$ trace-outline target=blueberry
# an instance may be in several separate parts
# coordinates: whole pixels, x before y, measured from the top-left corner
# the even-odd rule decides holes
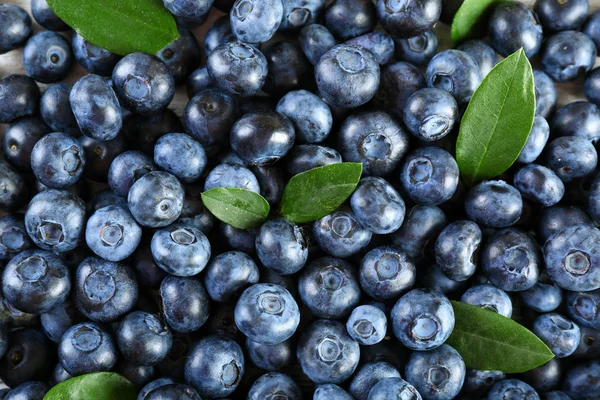
[[[542,27],[539,22],[537,15],[523,4],[519,3],[508,3],[497,5],[490,16],[488,32],[492,46],[503,56],[506,57],[523,47],[525,55],[529,58],[536,54],[540,49],[543,38]]]
[[[330,132],[332,127],[332,115],[330,110],[326,103],[317,96],[305,90],[298,90],[287,93],[278,103],[276,110],[287,117],[293,124],[298,141],[306,143],[319,143],[326,139]]]
[[[600,329],[600,314],[598,308],[600,304],[600,291],[596,290],[595,291],[585,292],[572,292],[568,291],[566,294],[566,310],[570,317],[580,326],[596,329]]]
[[[204,280],[209,296],[215,301],[220,302],[225,302],[238,296],[242,290],[253,284],[258,283],[259,277],[259,270],[252,258],[245,253],[238,251],[231,251],[219,255],[213,258],[207,268]]]
[[[290,338],[295,332],[300,320],[300,314],[297,303],[289,292],[280,285],[261,283],[252,285],[244,291],[238,300],[235,309],[235,322],[238,328],[251,340],[265,344],[278,344]]]
[[[108,183],[113,192],[122,197],[126,198],[133,184],[144,175],[155,170],[156,167],[149,156],[139,151],[131,150],[119,154],[111,163],[108,172]]]
[[[185,379],[187,383],[195,388],[201,396],[212,398],[227,396],[233,392],[237,387],[244,374],[244,357],[241,347],[233,340],[217,335],[211,335],[204,338],[197,342],[190,351],[188,355],[185,367]]]
[[[200,64],[201,54],[201,49],[194,35],[186,27],[178,26],[179,38],[169,44],[155,55],[162,60],[171,71],[175,84],[179,85],[184,83],[195,68]]]
[[[335,0],[326,7],[324,18],[326,27],[337,37],[343,40],[347,40],[367,33],[373,31],[377,22],[377,18],[373,2],[368,0]]]
[[[122,355],[127,359],[136,365],[141,365],[145,366],[158,364],[165,359],[172,345],[172,337],[170,332],[166,326],[155,315],[140,311],[135,311],[123,318],[116,333],[118,347]]]
[[[269,371],[276,371],[291,365],[295,358],[295,354],[292,340],[290,339],[278,344],[273,345],[260,343],[247,338],[246,343],[246,349],[249,357],[253,364],[262,369]]]
[[[533,310],[540,313],[544,313],[554,311],[562,303],[563,297],[562,289],[556,285],[549,282],[549,278],[543,274],[542,278],[535,285],[528,289],[519,293],[522,301],[524,305]]]
[[[501,228],[508,227],[515,224],[521,216],[523,207],[523,203],[521,195],[517,189],[503,181],[500,180],[496,181],[485,181],[475,186],[469,192],[465,204],[465,209],[469,218],[480,224],[494,228]]]
[[[198,392],[191,387],[183,384],[171,383],[159,387],[153,390],[147,394],[144,400],[168,400],[173,399],[196,400],[202,400]]]
[[[363,163],[363,175],[384,176],[395,170],[408,150],[408,137],[398,122],[393,119],[391,115],[381,111],[372,111],[354,114],[349,116],[340,127],[338,136],[339,144],[338,149],[345,161]]]
[[[46,29],[56,31],[64,31],[69,29],[69,26],[57,16],[54,12],[49,6],[46,0],[31,0],[31,12],[36,22]]]
[[[393,378],[400,378],[400,374],[391,364],[384,362],[374,362],[363,364],[354,375],[350,383],[349,388],[349,393],[358,400],[367,400],[370,391],[374,385],[384,379]]]
[[[0,55],[23,46],[32,33],[32,22],[30,17],[25,10],[18,6],[10,3],[7,3],[0,5],[0,24],[3,28],[0,37]]]
[[[43,120],[53,131],[67,133],[74,136],[80,136],[80,131],[76,119],[71,108],[70,99],[71,86],[63,83],[60,83],[49,86],[42,95],[40,102],[40,113]]]
[[[32,150],[34,146],[42,137],[50,132],[49,128],[39,119],[34,117],[23,117],[11,123],[5,130],[2,140],[2,147],[5,159],[14,167],[22,172],[31,172],[31,166],[30,159]]]
[[[525,145],[518,157],[516,162],[525,163],[532,163],[540,156],[548,140],[550,133],[550,128],[547,122],[543,117],[536,115],[534,119],[533,125]]]
[[[248,253],[253,253],[255,250],[255,241],[258,231],[255,229],[241,229],[235,228],[228,224],[222,223],[220,226],[220,232],[228,246],[235,250],[242,251]]]
[[[434,240],[447,224],[447,218],[441,209],[436,206],[429,206],[419,205],[412,208],[400,229],[392,234],[391,238],[394,243],[414,261],[418,261],[425,256],[426,247],[435,243]]]
[[[82,175],[86,160],[84,151],[78,140],[67,134],[58,132],[53,132],[42,137],[34,146],[31,153],[31,167],[36,178],[45,185],[52,188],[65,188],[75,183]]]
[[[138,400],[146,400],[147,396],[153,391],[163,386],[170,385],[174,383],[173,379],[167,377],[163,377],[152,381],[146,384],[141,390],[138,395]]]
[[[557,95],[555,86],[553,81],[544,71],[533,69],[536,103],[536,114],[544,118],[548,118],[556,105],[557,101]]]
[[[410,384],[399,377],[392,377],[383,379],[376,383],[370,390],[368,394],[367,400],[383,400],[395,398],[399,399],[418,400],[422,400],[421,396],[415,388],[415,387]]]
[[[552,31],[579,30],[587,18],[589,13],[589,0],[575,0],[571,1],[553,0],[537,0],[535,4],[534,10],[545,29]]]
[[[51,31],[43,31],[35,34],[28,40],[26,45],[23,50],[23,63],[28,75],[37,81],[43,83],[52,83],[57,82],[65,78],[68,74],[71,68],[73,61],[73,57],[70,44],[62,35]]]
[[[197,18],[202,16],[208,13],[212,4],[214,0],[163,0],[163,4],[170,12],[176,16],[180,17],[189,18]]]
[[[310,69],[310,64],[301,51],[291,41],[280,41],[276,43],[265,47],[264,54],[268,62],[268,75],[263,89],[266,93],[273,94],[285,94],[300,87],[306,80]]]
[[[67,380],[72,378],[72,376],[67,372],[64,369],[60,363],[61,362],[58,362],[54,370],[51,382],[51,384],[55,385],[63,382]]]
[[[405,210],[405,205],[403,199],[392,185],[382,178],[376,177],[366,177],[361,180],[351,198],[350,203],[357,220],[363,227],[376,234],[388,234],[396,231],[402,224],[404,220]]]
[[[341,44],[333,47],[322,56],[315,68],[315,77],[319,91],[326,102],[337,107],[348,108],[354,108],[366,103],[375,95],[379,86],[380,78],[379,66],[374,55],[365,48],[355,45]]]
[[[413,352],[406,366],[406,380],[415,387],[424,399],[429,400],[449,400],[455,398],[460,391],[463,385],[466,371],[464,362],[458,352],[448,345],[443,345],[429,352]]]
[[[250,96],[260,91],[266,80],[268,69],[267,61],[264,55],[256,48],[250,45],[239,42],[227,42],[216,47],[207,57],[207,63],[208,73],[218,87],[227,92],[233,95],[246,96]]]
[[[382,301],[386,301],[396,299],[404,292],[412,287],[415,281],[416,273],[416,268],[410,259],[400,249],[395,246],[382,246],[369,251],[363,258],[360,267],[359,274],[361,287],[368,295],[377,300]]]
[[[445,275],[438,264],[433,264],[426,269],[420,277],[420,280],[425,287],[437,290],[447,295],[449,295],[458,292],[462,292],[467,286],[467,281],[458,281],[452,280]]]
[[[600,91],[600,69],[596,68],[588,74],[584,83],[584,93],[586,97],[589,101],[597,106],[600,104],[600,95],[598,94]]]
[[[320,17],[325,7],[326,0],[289,0],[287,1],[283,1],[283,16],[279,30],[284,31],[294,31],[313,23]]]
[[[204,189],[206,191],[216,188],[225,187],[241,188],[252,191],[256,193],[260,193],[260,188],[256,176],[248,169],[240,165],[235,165],[227,163],[223,163],[216,166],[208,175],[205,182]]]
[[[546,343],[557,358],[562,358],[567,357],[573,353],[578,347],[580,339],[580,330],[578,326],[566,318],[556,313],[549,313],[541,315],[535,319],[532,330],[540,339]]]
[[[301,389],[295,381],[287,375],[275,372],[270,372],[263,375],[255,381],[249,391],[247,399],[250,400],[260,400],[277,397],[288,400],[300,400],[302,397]]]
[[[83,77],[74,85],[70,93],[70,103],[78,125],[82,133],[91,138],[102,141],[114,139],[119,132],[122,126],[122,119],[120,106],[116,95],[109,83],[103,78],[97,75],[90,74]]]
[[[168,173],[160,171],[154,171],[144,175],[133,184],[128,194],[128,203],[130,211],[139,224],[146,227],[161,227],[169,225],[177,219],[181,212],[183,204],[184,192],[182,185],[174,176]]]
[[[342,162],[342,157],[337,151],[331,148],[323,146],[311,144],[294,146],[287,157],[287,171],[292,175],[296,175],[307,171],[314,168],[321,167]]]
[[[427,86],[424,76],[416,66],[407,62],[397,62],[382,68],[381,73],[380,85],[377,93],[374,99],[378,106],[400,119],[403,118],[403,112],[406,101],[412,94],[418,90]]]
[[[318,384],[325,383],[333,383],[338,384],[344,382],[353,374],[359,363],[360,351],[359,345],[347,333],[345,327],[342,323],[331,320],[317,320],[307,327],[302,334],[298,345],[297,356],[303,372],[314,382]]]
[[[542,209],[539,218],[538,235],[543,243],[551,236],[564,228],[575,225],[584,224],[591,226],[593,224],[589,215],[581,209],[573,206],[568,206],[558,205]],[[590,209],[590,214],[595,215],[592,209]]]
[[[313,235],[320,248],[335,257],[348,257],[359,252],[363,248],[367,246],[371,239],[372,233],[366,229],[359,223],[355,214],[349,208],[343,207],[316,221],[313,226]]]
[[[337,44],[336,40],[330,31],[325,26],[313,23],[307,25],[300,30],[298,37],[299,44],[306,57],[313,65],[317,64],[323,55]]]
[[[229,15],[224,15],[214,21],[208,30],[205,35],[203,44],[205,55],[207,56],[218,46],[227,42],[236,41],[236,37],[232,32]]]
[[[431,59],[435,55],[438,45],[438,38],[433,30],[428,30],[414,37],[404,38],[394,38],[396,57],[400,60],[412,63],[416,65],[421,65],[426,66]]]
[[[370,305],[362,305],[354,309],[347,321],[346,326],[349,335],[361,345],[373,345],[382,341],[387,333],[387,318],[384,312],[378,308]]]
[[[156,143],[154,151],[154,162],[161,168],[177,177],[180,181],[188,183],[196,181],[201,177],[207,162],[207,155],[202,145],[186,134],[180,133],[171,133],[160,137]]]
[[[48,384],[48,383],[40,381],[29,381],[12,388],[6,395],[4,398],[6,400],[42,400],[51,387]]]
[[[592,398],[600,396],[600,362],[597,360],[593,360],[575,366],[567,372],[563,385],[563,391],[573,399],[581,399]]]
[[[452,95],[443,90],[435,88],[425,88],[417,91],[408,98],[404,107],[403,115],[403,119],[409,131],[419,139],[427,141],[433,141],[438,140],[450,133],[459,118],[458,104]]]
[[[9,334],[8,342],[9,344],[4,355],[0,360],[0,377],[5,385],[12,387],[17,386],[28,381],[37,380],[45,380],[50,377],[56,357],[55,349],[50,349],[49,342],[45,336],[41,331],[34,329],[18,329]]]
[[[174,224],[163,229],[157,230],[152,237],[151,245],[151,249],[153,257],[158,266],[170,274],[183,277],[196,275],[202,271],[207,264],[211,254],[211,247],[209,242],[205,235],[199,230],[194,227],[187,225],[180,225]]]
[[[565,393],[561,391],[549,391],[551,392],[542,393],[540,398],[543,400],[571,400],[571,397],[570,397]]]
[[[550,36],[545,43],[541,53],[541,62],[544,72],[549,75],[557,82],[566,82],[583,76],[593,67],[597,53],[595,44],[588,36],[583,33],[576,31],[563,31]]]
[[[25,224],[30,237],[36,245],[43,249],[58,252],[64,252],[74,249],[84,240],[85,208],[83,201],[67,191],[48,189],[36,195],[30,202],[25,215]]]
[[[109,51],[89,42],[76,32],[73,36],[72,42],[73,54],[78,63],[91,73],[103,76],[111,76],[113,69],[121,57]]]
[[[112,74],[113,87],[121,103],[130,111],[143,114],[153,113],[166,107],[173,99],[175,88],[173,76],[167,65],[163,62],[158,57],[142,53],[131,53],[120,60],[116,65]]]
[[[598,128],[600,125],[600,109],[594,104],[584,101],[576,101],[568,104],[560,108],[553,117],[551,123],[551,130],[554,136],[578,136],[595,142],[600,136],[598,133]]]
[[[545,392],[549,390],[557,388],[560,384],[563,372],[563,367],[558,358],[554,358],[543,365],[525,372],[522,376],[523,380],[525,381],[536,390],[540,392]]]
[[[163,109],[148,115],[138,114],[134,114],[128,117],[124,122],[122,131],[128,144],[131,149],[141,151],[148,155],[152,155],[155,144],[159,137],[167,133],[178,132],[184,132],[183,124],[177,115],[171,110],[167,109]]]
[[[0,187],[2,187],[2,191],[0,191],[0,209],[7,211],[14,211],[22,207],[27,200],[28,192],[23,176],[13,169],[7,162],[0,158]]]
[[[554,205],[560,201],[564,195],[565,189],[564,183],[561,180],[552,170],[543,166],[535,164],[528,164],[518,170],[514,176],[514,186],[521,192],[522,196],[546,207]]]
[[[78,322],[79,316],[73,304],[69,299],[48,311],[40,315],[40,319],[42,328],[47,337],[55,343],[59,343],[66,330],[76,323]]]
[[[598,49],[600,42],[600,12],[596,11],[596,12],[592,13],[589,18],[585,23],[583,27],[582,31],[592,39],[595,43]]]
[[[446,276],[457,281],[464,281],[471,277],[475,272],[479,247],[482,240],[482,235],[481,230],[478,225],[470,221],[455,221],[449,225],[441,232],[436,241],[436,261]]]
[[[513,308],[511,299],[504,291],[490,284],[482,284],[480,285],[476,285],[467,290],[461,297],[461,302],[477,306],[483,309],[495,312],[508,318],[512,317],[512,312]]]
[[[306,262],[308,255],[308,245],[301,228],[284,218],[277,218],[277,219],[266,221],[262,226],[256,238],[256,252],[261,262],[264,266],[284,275],[292,274],[300,270]]]
[[[284,14],[283,4],[281,0],[236,0],[230,13],[230,19],[231,29],[239,41],[247,43],[256,44],[268,41],[272,37],[279,27],[282,21]]]
[[[177,332],[192,332],[197,330],[204,325],[209,316],[210,305],[208,296],[201,282],[195,278],[191,277],[180,277],[169,275],[162,281],[160,288],[160,294],[164,316],[170,328]]]
[[[123,260],[131,255],[140,243],[142,232],[140,228],[128,210],[120,206],[106,206],[96,211],[88,220],[86,228],[86,243],[94,253],[103,258],[110,261],[119,261]]]
[[[524,400],[539,400],[539,396],[535,390],[529,385],[522,381],[515,379],[507,379],[495,383],[489,391],[486,400],[501,400],[513,397],[520,398]]]
[[[548,144],[546,148],[546,165],[565,183],[570,182],[575,179],[587,176],[591,174],[597,166],[598,158],[596,150],[594,146],[588,139],[578,136],[564,136],[555,139]]]
[[[19,253],[25,250],[32,248],[33,244],[27,233],[22,215],[14,214],[16,215],[6,215],[0,218],[0,260],[5,261],[9,261]]]
[[[121,360],[117,365],[116,372],[131,382],[136,390],[139,390],[152,380],[155,373],[155,369],[153,366],[149,366],[137,365],[125,360]]]
[[[421,1],[411,0],[407,1],[385,0],[377,0],[376,8],[378,17],[384,29],[395,36],[404,38],[416,36],[432,28],[439,19],[442,11],[442,0],[429,0]]]
[[[125,264],[112,262],[93,257],[87,257],[79,266],[75,274],[74,288],[75,294],[75,303],[78,310],[88,318],[96,322],[108,322],[115,321],[129,312],[135,305],[138,295],[138,285],[133,270]]]
[[[40,91],[34,80],[27,76],[23,75],[9,75],[0,80],[0,104],[2,104],[0,111],[0,123],[8,123],[20,117],[25,116],[37,114],[39,107]],[[8,4],[1,4],[2,8]]]
[[[64,368],[70,375],[75,376],[95,372],[110,371],[116,365],[118,354],[118,350],[113,338],[109,332],[99,324],[91,322],[87,322],[75,325],[68,329],[61,340],[58,349],[59,361]]]
[[[190,99],[203,90],[209,88],[213,87],[213,82],[211,77],[209,76],[207,66],[203,66],[196,69],[190,73],[188,78],[186,82],[186,91]]]
[[[457,47],[457,49],[465,52],[471,56],[477,63],[480,69],[482,78],[486,76],[499,61],[498,57],[494,49],[484,41],[480,40],[467,40]]]
[[[573,358],[580,359],[588,359],[597,358],[600,354],[600,331],[582,326],[580,328],[581,336],[580,343],[578,347],[572,355]]]
[[[426,76],[427,87],[442,89],[446,91],[452,95],[460,105],[468,103],[481,80],[481,73],[477,63],[468,53],[458,50],[445,50],[434,56],[427,67]]]
[[[6,301],[12,306],[26,313],[39,314],[47,312],[65,301],[71,289],[71,284],[68,269],[60,257],[47,251],[39,250],[26,250],[13,258],[5,267],[2,277],[2,292]]]
[[[333,400],[331,399],[340,400],[354,400],[354,398],[347,392],[343,389],[337,385],[333,384],[323,384],[317,386],[313,396],[313,400]]]
[[[395,44],[393,38],[382,32],[370,32],[346,41],[346,44],[362,46],[371,52],[376,58],[379,65],[384,65],[389,63],[394,56]],[[406,61],[412,61],[407,59]]]
[[[471,369],[467,369],[463,388],[463,392],[477,396],[485,395],[496,382],[506,379],[506,374],[500,371],[490,371]]]
[[[213,153],[219,148],[228,143],[227,139],[233,125],[239,119],[239,109],[233,96],[221,90],[209,88],[201,91],[191,98],[186,107],[184,113],[183,120],[185,127],[187,133],[203,145],[209,154]]]

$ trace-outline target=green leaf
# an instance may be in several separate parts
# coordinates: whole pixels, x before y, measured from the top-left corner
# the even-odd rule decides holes
[[[460,354],[464,360],[467,368],[482,370],[495,370],[507,373],[521,373],[542,365],[555,357],[548,347],[534,334],[518,323],[497,313],[479,307],[456,301],[452,301],[455,315],[455,326],[453,332],[446,343],[455,348]]]
[[[270,209],[269,203],[260,195],[256,193],[245,189],[237,188],[215,188],[201,194],[202,201],[208,210],[218,219],[238,229],[244,229],[253,228],[261,225],[269,213]]]
[[[336,209],[352,194],[360,179],[362,172],[362,163],[337,163],[321,167],[315,168],[292,177],[285,189],[282,200],[281,215],[295,223],[304,223],[317,220],[329,214]]]
[[[464,0],[461,6],[454,16],[451,27],[451,35],[453,43],[458,43],[466,39],[477,36],[479,37],[483,36],[487,26],[487,18],[493,9],[493,5],[503,0]]]
[[[112,400],[116,399],[123,400],[136,400],[137,396],[137,392],[131,382],[119,374],[110,372],[99,372],[84,375],[69,379],[55,386],[45,395],[44,400],[87,400],[91,399],[98,400]]]
[[[526,142],[533,124],[535,113],[534,79],[531,66],[523,50],[520,49],[495,66],[484,79],[473,95],[461,122],[456,149],[457,163],[466,183],[470,186],[479,181],[494,177],[508,169],[518,157]]]
[[[163,5],[162,0],[47,0],[50,7],[58,16],[88,41],[96,45],[119,55],[125,55],[135,52],[142,52],[154,54],[179,37],[174,17]]]

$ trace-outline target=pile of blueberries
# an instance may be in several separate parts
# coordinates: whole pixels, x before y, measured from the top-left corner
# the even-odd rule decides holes
[[[43,0],[31,0],[31,13],[46,30],[32,34],[32,20],[21,7],[0,3],[0,54],[23,46],[23,62],[28,75],[9,75],[0,79],[0,122],[5,124],[0,165],[0,254],[2,269],[0,312],[0,380],[10,388],[0,392],[0,399],[41,400],[50,387],[77,375],[114,370],[134,383],[141,400],[178,399],[321,400],[468,399],[555,400],[600,399],[600,229],[600,180],[596,142],[600,136],[600,69],[592,70],[600,43],[600,13],[590,15],[588,0],[538,0],[532,10],[517,2],[502,2],[491,11],[485,40],[468,40],[455,49],[437,52],[436,22],[450,21],[460,2],[435,0],[193,0],[164,0],[164,4],[176,17],[181,37],[155,55],[135,53],[120,57],[70,32]],[[454,152],[460,118],[479,83],[500,59],[522,48],[534,65],[536,116],[531,134],[515,165],[502,175],[468,189],[461,180]],[[545,365],[520,375],[468,369],[457,351],[445,343],[456,323],[450,298],[518,319],[548,345],[556,357]],[[363,163],[363,177],[348,203],[313,224],[295,224],[276,214],[288,178],[309,169],[344,161]],[[242,188],[262,194],[271,205],[274,214],[257,229],[238,229],[216,220],[202,205],[200,192],[219,187]],[[555,83],[582,79],[586,99],[557,108]],[[168,108],[179,84],[186,84],[190,99],[181,118]],[[63,82],[75,61],[91,72],[71,86]],[[209,11],[215,21],[205,34],[203,50],[190,30],[206,21]]]

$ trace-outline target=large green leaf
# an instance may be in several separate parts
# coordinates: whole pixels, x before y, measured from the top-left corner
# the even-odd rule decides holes
[[[131,382],[119,374],[110,372],[98,372],[84,375],[69,379],[55,386],[45,395],[44,400],[116,400],[136,400],[137,396],[137,392]]]
[[[487,17],[493,8],[493,5],[500,2],[502,0],[465,0],[454,16],[451,27],[451,36],[454,43],[458,43],[466,39],[477,36],[485,36],[485,30],[487,26]]]
[[[236,228],[243,229],[253,228],[261,225],[265,218],[268,216],[270,209],[269,203],[260,195],[256,193],[245,189],[237,188],[216,188],[205,192],[201,195],[203,203],[210,212],[218,219]]]

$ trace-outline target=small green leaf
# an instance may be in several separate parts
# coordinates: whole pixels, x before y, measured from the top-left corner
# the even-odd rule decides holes
[[[261,225],[269,213],[270,209],[269,203],[260,195],[254,192],[244,189],[238,188],[215,188],[201,194],[202,201],[208,210],[218,219],[238,229],[247,229],[256,227]]]
[[[281,208],[281,215],[295,223],[304,223],[317,220],[329,214],[335,210],[352,194],[360,179],[362,172],[362,163],[337,163],[321,167],[315,168],[292,177],[284,191]]]
[[[174,17],[163,5],[162,0],[47,0],[50,7],[61,19],[87,40],[96,45],[119,55],[125,55],[135,52],[142,52],[154,54],[179,37]]]
[[[470,186],[479,181],[491,178],[507,170],[515,161],[525,145],[533,124],[535,113],[535,103],[534,80],[531,66],[523,50],[520,49],[495,66],[484,79],[473,95],[462,119],[456,146],[456,156],[460,171],[466,183]]]
[[[461,6],[454,16],[451,27],[451,35],[453,43],[458,43],[466,39],[477,36],[481,37],[487,25],[487,17],[490,14],[494,4],[501,2],[501,0],[464,0]]]
[[[45,395],[44,400],[87,400],[91,399],[98,400],[136,400],[137,396],[137,392],[131,382],[119,374],[110,372],[98,372],[84,375],[69,379],[55,386]]]
[[[482,370],[495,370],[507,373],[521,373],[542,365],[555,357],[548,347],[534,334],[524,327],[513,320],[494,312],[461,302],[452,301],[455,315],[455,326],[453,332],[446,343],[455,348],[463,358],[467,368]]]

